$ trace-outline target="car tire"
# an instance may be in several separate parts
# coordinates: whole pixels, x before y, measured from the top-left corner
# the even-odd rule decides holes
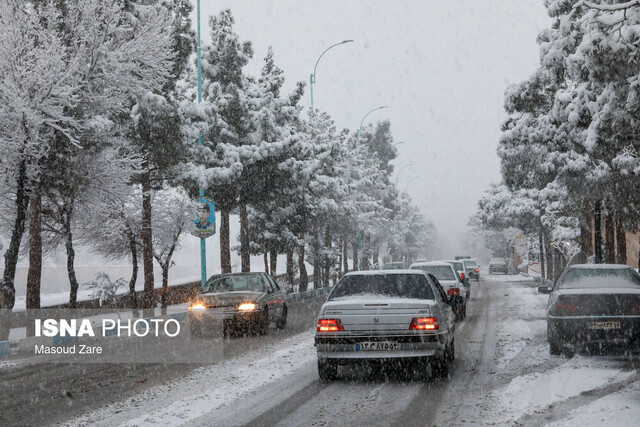
[[[462,308],[461,313],[461,319],[465,319],[467,315],[467,306],[466,302],[465,302]]]
[[[562,352],[562,346],[557,340],[549,338],[549,351],[550,355],[560,355]]]
[[[269,326],[269,319],[268,308],[265,307],[264,311],[263,312],[263,317],[260,321],[258,327],[258,334],[262,336],[267,335]]]
[[[321,381],[326,382],[333,381],[337,379],[337,373],[338,367],[337,363],[327,360],[322,360],[318,359],[318,373]]]
[[[281,330],[286,328],[287,318],[287,307],[288,306],[284,305],[282,310],[282,314],[281,318],[277,321],[276,325],[277,329]]]
[[[443,355],[441,359],[439,359],[436,366],[437,374],[440,378],[448,378],[450,370],[450,366],[452,362],[455,357],[455,353],[454,342],[452,342]]]

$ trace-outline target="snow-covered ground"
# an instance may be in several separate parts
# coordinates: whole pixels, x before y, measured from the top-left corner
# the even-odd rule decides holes
[[[568,427],[579,426],[620,426],[640,423],[640,382],[636,382],[627,388],[611,394],[592,402],[588,405],[572,410],[565,419],[548,424],[548,426]]]
[[[313,345],[313,332],[309,331],[290,337],[279,343],[267,346],[230,361],[210,367],[199,369],[184,379],[151,389],[135,397],[79,418],[66,425],[118,425],[123,426],[152,425],[175,426],[187,424],[212,411],[211,420],[215,424],[216,415],[234,402],[246,398],[261,388],[289,376],[315,360],[315,349]]]
[[[347,378],[325,386],[318,381],[313,342],[314,329],[280,339],[275,339],[220,364],[197,369],[187,376],[146,390],[132,397],[91,411],[71,421],[67,425],[235,425],[260,420],[265,424],[296,425],[364,424],[376,425],[400,422],[409,425],[428,422],[443,425],[544,425],[551,422],[553,426],[592,425],[634,426],[640,414],[640,376],[635,362],[613,357],[578,355],[572,358],[549,355],[546,339],[546,304],[548,296],[537,293],[536,284],[524,276],[484,276],[481,282],[473,282],[468,318],[459,324],[456,333],[457,357],[449,379],[417,382],[347,373]]]

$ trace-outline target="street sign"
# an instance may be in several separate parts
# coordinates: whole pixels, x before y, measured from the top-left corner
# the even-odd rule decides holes
[[[197,202],[197,214],[196,219],[193,220],[193,227],[191,233],[195,236],[203,239],[211,236],[215,234],[215,207],[214,203],[205,198],[200,198]]]

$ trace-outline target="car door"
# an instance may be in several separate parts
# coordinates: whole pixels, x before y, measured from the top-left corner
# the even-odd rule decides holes
[[[262,274],[261,277],[264,285],[267,291],[266,297],[268,309],[268,313],[270,321],[275,321],[279,316],[278,308],[276,304],[276,294],[275,289],[273,285],[266,274]]]
[[[449,335],[448,339],[451,341],[453,337],[453,333],[455,328],[455,315],[451,306],[449,302],[448,303],[449,299],[441,284],[438,281],[431,273],[427,277],[429,278],[439,297],[437,301],[441,309],[441,312],[445,314],[446,318],[445,321]]]
[[[281,317],[282,313],[285,306],[285,295],[276,280],[271,276],[267,275],[268,280],[271,282],[275,290],[274,295],[275,299],[273,304],[278,308],[278,312]]]

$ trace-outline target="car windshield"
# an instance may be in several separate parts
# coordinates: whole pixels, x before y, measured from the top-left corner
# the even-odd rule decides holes
[[[591,269],[575,268],[568,270],[560,285],[560,289],[603,288],[636,288],[640,287],[640,276],[631,269]]]
[[[449,264],[452,264],[456,270],[461,271],[462,271],[464,267],[463,268],[463,263],[459,262],[452,262]]]
[[[418,274],[377,274],[373,275],[363,275],[345,276],[336,286],[334,290],[330,295],[329,300],[350,296],[373,295],[418,299],[433,300],[434,296],[426,277]]]
[[[471,267],[477,266],[477,265],[476,261],[472,260],[465,260],[463,261],[466,267],[467,266],[473,266]]]
[[[451,266],[447,265],[421,265],[412,267],[412,269],[417,269],[428,272],[432,274],[439,280],[456,280],[454,271]]]
[[[250,292],[260,292],[264,290],[264,284],[261,275],[240,275],[238,276],[231,276],[214,279],[207,282],[204,288],[201,292],[203,293],[218,292],[232,292],[236,291],[241,292],[241,291]]]

